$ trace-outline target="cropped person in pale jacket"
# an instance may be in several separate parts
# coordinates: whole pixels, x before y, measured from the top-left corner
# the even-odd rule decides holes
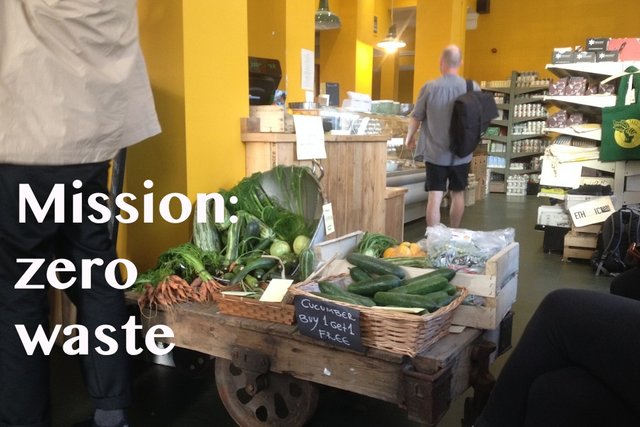
[[[95,213],[86,203],[88,195],[107,192],[109,161],[122,149],[161,132],[138,39],[137,9],[136,0],[5,0],[0,3],[0,202],[0,408],[0,426],[44,427],[51,425],[48,359],[39,348],[32,356],[28,355],[18,335],[16,325],[23,325],[31,338],[40,324],[46,330],[48,320],[47,289],[14,289],[29,264],[16,262],[23,258],[46,260],[45,266],[55,258],[69,259],[79,272],[81,260],[99,258],[105,263],[92,269],[91,289],[80,289],[80,278],[65,292],[77,306],[78,321],[89,330],[89,355],[81,357],[84,379],[96,410],[87,426],[127,426],[125,409],[131,402],[128,362],[122,326],[127,319],[123,293],[106,284],[104,266],[117,257],[107,224],[95,224],[86,217]],[[19,184],[27,184],[42,207],[55,184],[63,184],[65,189],[65,222],[54,223],[52,208],[42,223],[28,210],[25,223],[19,221]],[[118,331],[110,335],[118,342],[118,353],[102,357],[93,349],[101,344],[93,334],[99,325],[112,325]],[[82,223],[72,223],[72,196],[82,192]],[[30,283],[48,285],[44,266],[34,276]],[[79,190],[71,185],[76,179],[83,184]]]

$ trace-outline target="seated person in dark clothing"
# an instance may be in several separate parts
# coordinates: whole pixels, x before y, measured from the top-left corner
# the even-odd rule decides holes
[[[640,332],[640,301],[599,292],[561,288],[547,295],[531,318],[519,342],[503,368],[486,406],[473,426],[477,427],[560,426],[564,427],[613,426],[640,426]]]
[[[610,286],[610,292],[613,294],[618,295],[637,300],[640,300],[640,267],[635,267],[622,273],[613,279]]]
[[[640,247],[636,246],[636,244],[632,244],[628,251],[628,258],[636,263],[636,267],[627,270],[614,278],[611,283],[610,288],[610,292],[613,294],[623,296],[634,299],[640,300],[640,267],[638,267],[638,263],[640,263]]]

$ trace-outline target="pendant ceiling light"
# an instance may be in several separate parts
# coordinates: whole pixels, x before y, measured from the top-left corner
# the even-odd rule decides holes
[[[377,43],[377,46],[383,49],[388,53],[392,53],[401,48],[405,47],[406,43],[399,39],[397,33],[396,28],[393,17],[394,9],[392,0],[391,5],[391,10],[390,14],[391,18],[389,30],[385,38],[381,41]]]
[[[337,29],[341,27],[341,23],[340,18],[336,15],[330,12],[328,2],[328,0],[320,0],[318,9],[315,15],[315,30],[318,31],[330,30]]]

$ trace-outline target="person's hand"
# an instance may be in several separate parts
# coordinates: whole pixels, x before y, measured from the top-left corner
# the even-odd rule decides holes
[[[410,138],[408,138],[405,140],[405,144],[408,149],[412,151],[415,149],[416,145],[416,138],[414,137]]]

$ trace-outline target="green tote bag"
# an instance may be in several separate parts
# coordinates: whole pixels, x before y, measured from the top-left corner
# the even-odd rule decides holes
[[[629,73],[623,76],[620,81],[616,98],[616,105],[612,107],[606,107],[602,109],[602,137],[599,160],[604,161],[635,160],[640,159],[640,73],[636,67],[629,67],[625,71]],[[630,82],[633,82],[633,93],[628,92]],[[633,102],[625,106],[629,97]]]

